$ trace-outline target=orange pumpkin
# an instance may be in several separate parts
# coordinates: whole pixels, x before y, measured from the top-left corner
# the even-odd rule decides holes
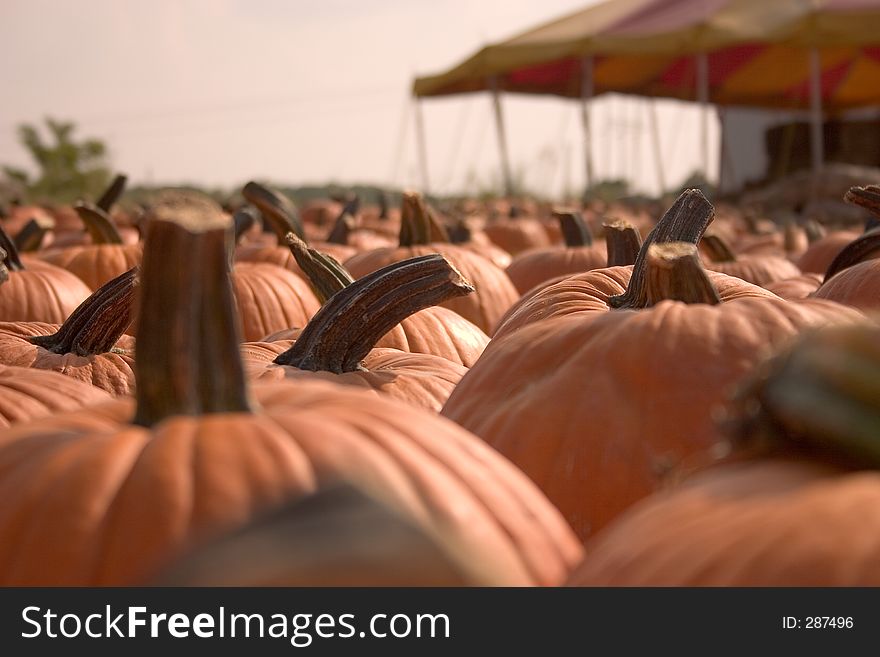
[[[473,252],[451,244],[431,242],[430,221],[427,209],[418,194],[404,194],[404,210],[399,247],[380,249],[355,255],[344,263],[354,277],[359,278],[391,263],[412,257],[439,253],[447,258],[475,288],[475,293],[447,301],[443,305],[464,317],[489,334],[495,324],[518,296],[515,288],[506,274],[487,259]]]
[[[30,368],[0,365],[0,428],[4,428],[64,412],[111,400],[110,394],[93,386],[55,372]]]
[[[709,269],[745,280],[756,285],[765,286],[770,283],[795,277],[801,273],[797,266],[784,257],[765,254],[757,255],[745,255],[737,256],[720,236],[709,234],[704,237],[700,244],[708,255],[710,260],[705,264]]]
[[[405,318],[430,305],[455,296],[471,293],[473,289],[443,257],[435,254],[393,263],[351,284],[331,297],[292,344],[288,341],[244,344],[243,349],[248,373],[257,380],[300,379],[322,379],[363,388],[438,412],[467,369],[461,365],[432,354],[416,354],[374,347],[379,339]]]
[[[880,451],[877,428],[880,419],[880,331],[874,327],[849,327],[806,336],[797,347],[760,372],[740,397],[733,436],[733,457],[689,477],[674,490],[653,496],[636,506],[588,544],[588,557],[569,581],[569,585],[606,586],[880,586]],[[726,452],[731,444],[720,444]]]
[[[521,295],[546,280],[564,275],[569,275],[605,267],[607,263],[606,246],[602,244],[594,244],[590,230],[580,213],[572,211],[556,212],[565,241],[564,247],[550,247],[530,249],[519,253],[505,271]]]
[[[147,226],[138,316],[137,400],[120,400],[12,428],[0,434],[0,493],[7,501],[0,513],[0,583],[7,585],[114,585],[144,582],[184,551],[240,527],[277,507],[340,482],[354,484],[416,524],[466,567],[466,576],[481,584],[559,584],[583,551],[552,505],[516,469],[468,433],[441,418],[406,405],[323,382],[274,383],[247,388],[238,354],[239,339],[226,256],[228,221],[210,200],[182,193],[180,201],[153,205]]]
[[[320,307],[320,303],[307,283],[299,276],[283,268],[272,264],[257,262],[240,262],[233,267],[232,276],[235,296],[242,322],[242,332],[244,340],[249,341],[261,340],[271,334],[295,326],[304,326]]]
[[[4,231],[0,228],[0,267],[5,273],[6,280],[0,286],[0,321],[33,321],[53,323],[60,323],[87,297],[91,294],[91,290],[76,276],[64,270],[35,259],[21,260],[15,247]]]
[[[131,392],[134,385],[133,359],[134,338],[123,334],[131,321],[131,305],[138,271],[134,268],[101,287],[81,304],[62,325],[37,322],[0,322],[0,364],[55,371],[102,389],[114,395],[123,395]]]
[[[725,389],[757,363],[765,351],[787,340],[803,327],[858,319],[862,315],[833,303],[818,301],[787,302],[739,279],[702,272],[694,244],[712,219],[712,208],[697,190],[690,190],[677,200],[647,239],[629,278],[628,268],[601,269],[581,276],[604,278],[606,290],[583,289],[580,302],[570,286],[571,278],[545,289],[529,302],[538,309],[527,324],[511,331],[509,319],[450,396],[442,414],[476,434],[516,464],[538,484],[582,538],[588,537],[632,504],[658,488],[667,469],[705,447],[712,433],[712,408],[723,400]],[[668,239],[686,239],[690,245],[663,245]]]

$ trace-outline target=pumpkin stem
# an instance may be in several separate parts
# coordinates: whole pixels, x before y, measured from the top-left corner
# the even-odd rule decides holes
[[[105,210],[94,205],[83,203],[78,203],[74,205],[74,209],[91,237],[93,244],[122,244],[123,242],[118,230]]]
[[[18,251],[14,243],[5,231],[0,225],[0,249],[3,253],[2,262],[5,266],[8,272],[25,270],[20,258]]]
[[[19,252],[32,252],[37,251],[40,247],[46,234],[53,229],[55,225],[55,221],[47,216],[40,218],[31,218],[24,226],[14,238],[14,242]]]
[[[269,226],[276,235],[280,245],[288,232],[293,232],[303,240],[306,236],[295,206],[292,201],[280,192],[251,181],[246,184],[242,191],[244,198],[259,210]]]
[[[288,233],[285,240],[300,268],[306,275],[312,288],[322,305],[326,303],[332,296],[355,281],[346,268],[331,256],[310,247],[292,233]]]
[[[552,214],[558,220],[564,241],[566,247],[574,247],[591,246],[593,242],[592,236],[589,228],[581,213],[571,210],[554,210]]]
[[[7,253],[1,248],[0,248],[0,284],[7,282],[9,278],[9,271],[6,266],[5,261]]]
[[[244,234],[254,226],[259,220],[256,210],[250,206],[243,206],[233,213],[234,235],[235,244],[238,244]]]
[[[624,294],[610,297],[607,303],[614,308],[643,308],[649,305],[647,294],[645,289],[648,252],[651,245],[672,242],[687,242],[694,245],[698,244],[707,227],[714,219],[714,209],[699,189],[691,189],[683,192],[663,216],[648,236],[642,245],[633,268],[631,280]]]
[[[737,258],[735,254],[728,244],[722,237],[715,233],[707,233],[703,235],[700,246],[704,248],[713,262],[736,262]]]
[[[631,265],[635,263],[642,244],[639,232],[632,224],[622,220],[615,220],[611,222],[602,224],[605,232],[608,267]]]
[[[399,245],[405,247],[428,244],[432,242],[449,243],[449,237],[445,228],[437,219],[435,215],[426,205],[420,194],[413,192],[404,192],[402,199],[401,227],[399,239]]]
[[[785,224],[784,233],[784,250],[788,253],[790,253],[798,250],[798,246],[797,239],[800,228],[796,222],[792,220],[788,220]]]
[[[379,219],[383,220],[387,220],[389,217],[389,201],[387,193],[383,190],[380,190],[378,195],[379,211]]]
[[[809,245],[817,241],[826,235],[826,232],[823,226],[817,221],[811,218],[804,223],[804,228]]]
[[[873,215],[880,216],[880,186],[876,185],[870,185],[862,187],[858,186],[853,186],[845,193],[844,198],[845,202],[859,206],[869,211]]]
[[[36,336],[29,338],[30,342],[57,354],[66,354],[70,353],[80,356],[95,355],[110,352],[116,343],[131,323],[132,315],[132,305],[139,267],[136,266],[103,285],[77,307],[56,333],[46,336]]]
[[[121,196],[127,184],[127,176],[123,174],[117,174],[113,180],[95,204],[95,206],[106,213],[108,213],[112,207],[118,200]]]
[[[146,231],[137,317],[136,373],[137,407],[134,423],[150,427],[171,416],[237,412],[250,411],[245,377],[239,354],[240,326],[227,267],[227,243],[232,229],[231,222],[210,198],[192,192],[174,191],[163,193],[151,209]]]
[[[818,454],[820,458],[842,457],[860,467],[880,468],[880,329],[867,325],[828,328],[804,334],[792,348],[761,366],[733,397],[725,427],[734,447],[747,452],[806,451]]]
[[[350,233],[355,229],[355,218],[358,202],[356,197],[354,200],[346,204],[335,221],[334,225],[326,240],[329,243],[344,245],[348,244]],[[354,212],[351,212],[352,208],[354,208]]]
[[[394,263],[378,270],[354,282],[333,296],[314,316],[291,347],[275,359],[276,364],[293,366],[305,370],[340,373],[357,371],[362,368],[361,362],[382,336],[403,320],[418,311],[456,297],[471,293],[475,290],[441,254],[431,254]]]
[[[651,245],[648,253],[646,279],[646,292],[649,307],[665,300],[678,301],[689,304],[701,303],[715,305],[721,302],[719,295],[703,269],[696,246],[687,242],[673,242]]]
[[[851,242],[843,249],[837,255],[829,266],[825,274],[824,281],[828,280],[836,274],[843,270],[870,259],[878,254],[880,250],[880,231],[874,230],[863,234]]]

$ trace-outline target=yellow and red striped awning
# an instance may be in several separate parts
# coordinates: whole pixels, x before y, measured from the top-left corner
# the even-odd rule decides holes
[[[612,92],[696,100],[697,54],[706,53],[708,63],[709,101],[717,104],[797,109],[810,106],[810,51],[815,48],[820,52],[822,104],[827,112],[880,104],[880,0],[611,0],[541,26],[499,44],[486,47],[448,72],[415,80],[414,93],[418,96],[436,96],[489,90],[494,76],[499,89],[510,92],[580,97],[584,65],[592,65],[593,94]]]

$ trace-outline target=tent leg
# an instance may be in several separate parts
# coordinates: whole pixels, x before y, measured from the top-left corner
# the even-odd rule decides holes
[[[495,119],[501,163],[503,185],[505,197],[513,197],[513,187],[512,183],[508,149],[498,86],[496,76],[490,77],[490,85],[493,101]]]
[[[660,188],[660,196],[664,195],[667,191],[665,176],[665,172],[662,155],[658,123],[656,100],[651,98],[649,109],[650,130],[652,141],[652,148],[654,157],[657,180]]]
[[[428,172],[427,155],[426,140],[421,102],[417,97],[415,100],[415,123],[417,135],[417,143],[419,164],[422,181],[422,191],[425,196],[430,195],[430,188]]]
[[[591,138],[590,123],[589,100],[594,96],[593,68],[594,62],[592,56],[587,56],[582,59],[581,100],[581,117],[583,133],[583,140],[585,171],[585,191],[592,187],[594,181],[593,170],[593,166],[591,154]]]
[[[697,99],[700,105],[700,137],[701,159],[702,171],[704,179],[708,181],[709,175],[709,148],[708,131],[709,109],[709,81],[708,58],[707,53],[703,52],[696,55],[697,91]]]
[[[810,52],[810,102],[811,134],[811,152],[812,170],[814,178],[814,194],[817,193],[818,178],[822,170],[824,163],[823,116],[821,89],[821,55],[819,49],[814,47]]]

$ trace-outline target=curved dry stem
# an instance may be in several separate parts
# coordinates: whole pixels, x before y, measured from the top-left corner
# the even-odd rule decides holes
[[[293,366],[305,370],[340,373],[361,370],[361,362],[380,338],[405,318],[422,309],[474,291],[473,286],[441,255],[433,254],[393,263],[356,281],[333,296],[311,320],[291,348],[274,359],[276,364]]]
[[[303,227],[293,202],[280,192],[269,188],[258,183],[251,181],[244,186],[242,193],[245,199],[259,210],[266,222],[277,236],[279,243],[282,243],[287,233],[292,232],[302,239],[306,239]]]
[[[55,228],[55,221],[50,217],[41,217],[39,218],[31,218],[24,226],[15,237],[14,240],[16,247],[20,253],[33,252],[39,250],[46,234]]]
[[[6,272],[20,271],[25,269],[20,259],[18,251],[14,243],[5,231],[0,225],[0,251],[3,251],[2,263],[8,271]]]
[[[95,355],[110,352],[131,323],[132,317],[132,304],[139,270],[137,266],[108,282],[97,290],[75,309],[56,333],[46,336],[36,336],[29,338],[30,342],[57,354],[66,354],[70,353],[80,356]]]
[[[428,244],[432,242],[449,243],[449,237],[445,228],[439,221],[436,216],[426,205],[421,195],[415,192],[404,192],[402,199],[401,227],[399,241],[400,246],[411,246]]]
[[[74,205],[74,209],[84,225],[94,244],[124,244],[119,232],[106,211],[94,205],[83,203],[78,203]]]
[[[239,354],[240,327],[227,267],[228,237],[232,230],[231,222],[213,201],[201,195],[178,192],[165,194],[151,209],[144,249],[137,321],[136,372],[137,408],[134,423],[151,427],[171,416],[250,411],[244,372]]]
[[[605,233],[607,257],[607,267],[633,265],[636,261],[642,245],[641,237],[634,225],[622,220],[616,220],[609,223],[603,223]]]
[[[701,237],[700,246],[705,248],[709,256],[713,262],[734,262],[738,259],[735,254],[727,242],[717,233],[708,232]]]
[[[829,266],[825,273],[824,280],[828,280],[841,271],[860,263],[878,256],[880,251],[880,230],[874,230],[865,233],[851,242],[842,250],[838,254]]]
[[[109,213],[111,208],[118,200],[124,192],[127,182],[127,176],[123,174],[117,174],[111,183],[95,204],[95,206],[106,213]]]
[[[258,212],[255,208],[248,206],[244,206],[236,210],[233,216],[234,234],[235,244],[239,243],[243,235],[255,225],[259,222]]]
[[[312,288],[322,305],[338,292],[355,281],[346,268],[331,256],[310,247],[292,233],[288,233],[285,240],[301,270],[305,273]]]
[[[554,210],[553,215],[558,221],[563,236],[564,242],[567,247],[574,247],[591,246],[593,243],[592,235],[589,227],[583,216],[579,211],[569,210]]]
[[[653,244],[662,244],[672,242],[686,242],[695,245],[699,242],[708,226],[714,219],[714,208],[697,188],[684,191],[663,216],[642,245],[633,268],[631,280],[624,294],[609,298],[608,304],[613,308],[643,308],[649,305],[648,297],[645,288],[648,251]]]

